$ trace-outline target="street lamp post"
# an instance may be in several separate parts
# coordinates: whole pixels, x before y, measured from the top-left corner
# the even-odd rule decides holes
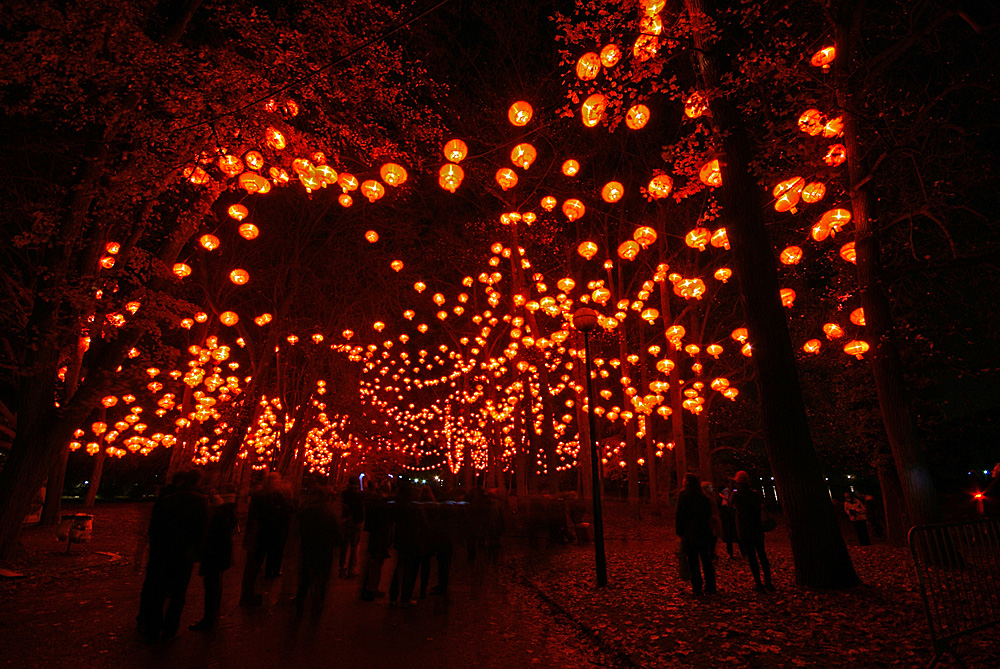
[[[599,588],[607,585],[607,572],[604,539],[599,462],[599,456],[595,439],[596,429],[594,414],[593,383],[591,376],[591,358],[589,340],[589,335],[598,326],[598,313],[592,309],[583,306],[575,312],[572,325],[584,335],[584,371],[586,380],[587,408],[591,459],[592,491],[594,523],[594,539],[597,581]]]

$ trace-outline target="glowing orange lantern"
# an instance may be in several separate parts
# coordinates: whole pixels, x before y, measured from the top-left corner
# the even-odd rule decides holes
[[[837,323],[827,323],[823,325],[822,329],[826,336],[830,340],[837,339],[844,336],[844,330]]]
[[[262,327],[272,321],[272,314],[265,312],[254,319],[255,324]]]
[[[192,271],[191,267],[184,263],[177,263],[173,265],[172,271],[175,275],[182,278],[186,277],[190,275]]]
[[[602,199],[610,204],[620,200],[624,193],[624,187],[620,182],[614,181],[606,183],[602,189]]]
[[[378,182],[374,180],[366,180],[360,186],[362,194],[371,202],[373,203],[382,197],[385,192],[384,187]]]
[[[823,136],[827,138],[837,137],[843,133],[843,117],[837,117],[830,120],[824,125],[822,132]]]
[[[265,194],[271,190],[271,183],[258,173],[252,172],[243,172],[239,177],[239,186],[244,189],[247,193],[254,193]]]
[[[236,176],[244,171],[244,166],[242,161],[236,156],[230,154],[221,156],[218,161],[219,168],[226,176],[231,177]]]
[[[859,326],[864,326],[866,325],[864,312],[863,308],[859,307],[851,312],[849,317],[851,322]]]
[[[414,289],[419,293],[421,293],[426,289],[426,285],[425,283],[421,281],[417,281],[414,285]]]
[[[746,342],[748,338],[748,332],[747,328],[736,328],[731,334],[731,338],[741,344]]]
[[[701,93],[697,92],[693,92],[685,101],[684,107],[685,115],[692,119],[701,117],[708,109],[708,105],[707,101]]]
[[[237,285],[245,285],[249,280],[249,274],[246,270],[240,269],[235,269],[230,272],[229,277],[231,282]]]
[[[830,229],[832,234],[840,231],[851,220],[852,216],[850,211],[842,208],[836,208],[827,211],[820,217],[820,223],[827,225]]]
[[[339,205],[345,209],[354,204],[354,198],[346,193],[342,193],[337,196],[337,202],[341,204]]]
[[[823,199],[826,192],[826,188],[824,184],[820,182],[813,182],[806,185],[803,189],[801,195],[802,201],[809,203],[815,203]]]
[[[732,275],[732,270],[728,268],[724,267],[716,270],[713,276],[716,280],[720,281],[725,284]]]
[[[790,211],[795,214],[795,208],[800,199],[802,191],[805,185],[805,180],[800,177],[793,177],[779,183],[773,190],[773,194],[776,199],[774,206],[775,210],[781,212]]]
[[[199,242],[203,248],[210,251],[214,250],[219,247],[220,243],[219,239],[215,235],[207,234],[200,237]]]
[[[624,242],[618,246],[617,252],[619,257],[622,259],[630,261],[634,260],[641,248],[639,244],[634,241],[630,240]]]
[[[248,240],[255,239],[259,234],[259,229],[254,224],[247,222],[240,225],[238,229],[239,234],[244,238]]]
[[[846,161],[846,147],[842,144],[833,144],[828,147],[828,151],[823,159],[826,164],[830,166],[838,166],[842,164]]]
[[[115,260],[114,256],[109,255],[101,257],[99,264],[105,269],[112,269],[115,264]]]
[[[798,120],[798,126],[800,130],[812,136],[816,136],[823,132],[824,121],[822,113],[816,109],[809,109],[800,116]]]
[[[377,232],[373,230],[368,230],[365,234],[365,239],[370,243],[375,243],[379,240],[379,236]]]
[[[399,273],[404,267],[404,263],[399,260],[393,260],[390,264],[391,269]]]
[[[657,54],[660,46],[659,40],[657,36],[648,34],[640,34],[635,41],[633,45],[633,57],[640,62],[645,62]]]
[[[405,169],[401,166],[395,163],[390,162],[381,166],[380,171],[380,175],[383,181],[390,186],[396,187],[402,184],[408,179],[408,175]]]
[[[581,56],[578,60],[576,66],[576,74],[579,79],[583,81],[589,81],[595,79],[598,75],[600,71],[602,62],[600,57],[597,53],[589,52]]]
[[[286,146],[286,140],[283,134],[274,127],[268,127],[265,131],[265,142],[271,147],[276,150],[283,150]]]
[[[730,247],[726,228],[722,227],[713,232],[710,241],[711,245],[716,248],[723,248],[729,251]]]
[[[238,221],[242,221],[248,214],[248,211],[246,207],[240,204],[233,204],[228,209],[228,215],[232,218]]]
[[[780,297],[782,305],[789,308],[793,306],[796,296],[795,291],[789,288],[784,288],[780,290]]]
[[[458,163],[467,156],[468,149],[466,143],[462,140],[457,138],[448,141],[444,146],[443,151],[444,155],[449,162]]]
[[[655,230],[648,226],[640,226],[633,231],[633,238],[644,250],[655,242],[657,238],[657,234]]]
[[[546,196],[542,198],[542,199],[540,204],[544,210],[549,211],[553,210],[557,204],[556,198],[552,196]]]
[[[699,172],[699,179],[705,184],[714,187],[721,185],[722,179],[720,165],[718,159],[713,159],[703,165]]]
[[[517,174],[511,168],[501,168],[496,172],[495,179],[500,186],[505,191],[515,186],[518,182]]]
[[[802,346],[803,350],[807,353],[815,354],[819,354],[822,344],[821,340],[817,339],[810,339]]]
[[[512,104],[508,111],[508,118],[512,125],[517,126],[525,126],[531,119],[533,114],[533,110],[530,104],[524,101],[519,101]]]
[[[788,246],[779,255],[779,259],[782,264],[789,265],[794,265],[799,263],[803,255],[803,250],[797,246]]]
[[[855,356],[859,360],[863,359],[863,356],[870,348],[869,344],[862,340],[852,340],[845,345],[843,349],[846,354]]]
[[[268,172],[272,179],[276,185],[285,184],[289,182],[290,178],[286,170],[278,167],[271,167]]]
[[[220,314],[219,319],[223,324],[230,327],[234,326],[238,323],[239,319],[238,315],[234,312],[230,311],[225,311]]]
[[[458,164],[444,164],[439,171],[439,185],[444,189],[452,193],[456,192],[461,183],[464,178],[464,170]]]
[[[601,49],[600,56],[601,63],[606,67],[610,68],[615,66],[621,60],[621,52],[617,45],[613,44],[608,44]]]
[[[811,65],[822,68],[824,71],[829,70],[831,64],[835,58],[836,51],[834,46],[829,46],[818,51],[811,57],[810,61]]]
[[[696,248],[700,251],[704,251],[707,245],[709,244],[711,236],[711,231],[706,228],[698,227],[688,232],[685,237],[685,244],[691,248]]]
[[[516,166],[528,170],[535,160],[537,155],[535,148],[529,143],[522,143],[515,146],[512,150],[510,156],[511,162]]]
[[[245,153],[244,160],[248,168],[255,170],[259,170],[263,167],[264,161],[263,155],[258,151],[252,150]]]
[[[839,253],[841,258],[849,263],[856,264],[856,257],[855,242],[852,241],[847,243],[842,246]]]
[[[190,182],[197,185],[202,185],[208,182],[210,179],[209,175],[200,167],[186,167],[183,172],[183,176],[189,179]]]
[[[581,116],[583,124],[587,127],[594,127],[602,120],[606,107],[606,99],[604,95],[596,93],[587,97],[581,108]]]
[[[628,111],[626,117],[626,124],[630,129],[637,130],[642,128],[647,124],[650,117],[650,111],[648,107],[642,104],[638,104],[631,107]]]
[[[581,201],[577,199],[569,199],[564,202],[562,206],[562,211],[570,221],[574,221],[582,217],[585,213],[585,207]]]
[[[666,198],[672,190],[673,183],[671,177],[665,174],[661,173],[654,176],[650,181],[647,187],[647,190],[651,198],[656,199]]]
[[[592,259],[599,249],[598,245],[591,241],[584,241],[577,248],[578,254],[587,260]]]
[[[575,176],[579,173],[580,167],[579,162],[574,159],[567,159],[562,165],[562,173],[567,176],[571,177]]]
[[[342,189],[344,193],[345,193],[359,189],[359,181],[355,176],[349,173],[343,172],[337,177],[337,183]]]

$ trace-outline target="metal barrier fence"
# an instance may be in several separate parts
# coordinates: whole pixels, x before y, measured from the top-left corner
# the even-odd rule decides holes
[[[934,667],[947,652],[961,666],[966,666],[951,646],[951,641],[958,637],[1000,624],[1000,518],[972,521],[916,526],[909,531],[908,540],[929,625],[935,654],[929,666]]]

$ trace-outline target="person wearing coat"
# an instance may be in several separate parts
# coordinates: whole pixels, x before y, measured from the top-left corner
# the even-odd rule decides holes
[[[702,493],[701,485],[696,474],[686,474],[684,480],[684,487],[678,498],[676,513],[676,533],[681,539],[683,553],[689,565],[693,591],[695,595],[717,593],[716,576],[711,554],[715,539],[712,527],[712,501]],[[701,574],[704,570],[704,582]]]
[[[236,487],[232,484],[224,484],[217,495],[211,495],[210,502],[211,506],[206,537],[200,553],[199,575],[203,577],[204,591],[204,610],[203,619],[188,627],[192,630],[203,631],[212,630],[217,622],[223,593],[222,582],[222,574],[232,566],[232,535],[237,525],[235,510]]]
[[[772,580],[771,570],[764,543],[765,532],[762,519],[763,509],[763,498],[761,493],[751,487],[749,475],[746,471],[738,471],[735,476],[736,489],[730,497],[730,503],[734,510],[738,537],[741,553],[746,556],[758,591],[775,590]],[[763,583],[760,577],[763,570]]]

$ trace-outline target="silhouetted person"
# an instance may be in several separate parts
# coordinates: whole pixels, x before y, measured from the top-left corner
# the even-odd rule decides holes
[[[361,600],[366,601],[374,601],[377,597],[382,597],[385,593],[378,590],[380,583],[384,562],[388,558],[392,525],[392,520],[386,499],[379,493],[378,484],[372,482],[365,497],[365,512],[364,530],[369,533],[364,577],[362,581]]]
[[[199,574],[203,577],[204,591],[204,614],[203,619],[189,627],[193,630],[211,630],[217,622],[222,598],[222,574],[232,566],[232,534],[237,525],[235,510],[236,488],[234,484],[224,484],[217,495],[210,497],[211,510],[205,541],[200,553]]]
[[[393,503],[393,521],[394,525],[393,542],[396,552],[396,565],[389,591],[390,604],[397,603],[402,606],[410,606],[419,568],[420,556],[427,539],[427,527],[426,520],[422,507],[415,501],[411,483],[404,479],[400,481],[398,493]]]
[[[427,595],[429,584],[432,558],[437,558],[439,584],[441,576],[441,559],[444,552],[445,520],[443,505],[437,503],[432,490],[427,484],[420,488],[419,502],[426,522],[426,536],[420,548],[419,563],[419,598],[424,599]],[[446,559],[451,559],[449,554]]]
[[[716,577],[711,553],[715,539],[712,529],[712,501],[703,494],[701,485],[696,475],[689,473],[684,476],[684,487],[678,498],[676,513],[676,533],[681,539],[683,552],[689,564],[693,593],[700,596],[703,592],[702,568],[704,571],[704,594],[716,594]]]
[[[301,505],[298,514],[300,542],[300,562],[299,581],[296,596],[296,614],[301,617],[305,613],[306,600],[311,597],[312,606],[311,615],[314,621],[318,620],[322,612],[334,556],[334,547],[341,543],[341,535],[335,513],[330,500],[329,492],[324,486],[314,483],[303,489]]]
[[[843,507],[855,530],[860,546],[871,546],[867,520],[867,508],[863,500],[856,496],[852,491],[844,492],[844,502]]]
[[[751,487],[748,472],[740,471],[735,474],[736,489],[731,496],[730,501],[735,513],[737,532],[741,552],[747,557],[757,590],[775,590],[772,581],[770,564],[765,549],[762,517],[763,511],[763,496]],[[761,570],[763,570],[763,583],[761,579]]]
[[[358,556],[361,533],[364,522],[364,495],[360,489],[358,480],[354,477],[342,494],[342,508],[341,515],[343,535],[344,540],[340,548],[339,571],[340,578],[352,578],[358,575]]]
[[[265,579],[276,579],[281,573],[281,564],[288,534],[292,508],[291,499],[285,489],[280,474],[271,472],[266,475],[263,485],[252,494],[247,519],[247,530],[244,545],[247,550],[247,558],[242,579],[241,606],[253,606],[261,603],[261,596],[255,593],[255,583],[261,567],[265,567]]]
[[[722,539],[726,546],[727,553],[730,558],[734,557],[733,545],[736,540],[736,529],[734,512],[730,502],[732,492],[729,488],[725,488],[720,493],[720,515],[722,530]]]
[[[173,638],[177,633],[190,579],[206,530],[208,507],[205,497],[195,491],[201,475],[196,471],[182,471],[174,475],[171,488],[155,501],[149,527],[149,558],[140,601],[139,628],[149,642],[162,636],[163,640]]]

